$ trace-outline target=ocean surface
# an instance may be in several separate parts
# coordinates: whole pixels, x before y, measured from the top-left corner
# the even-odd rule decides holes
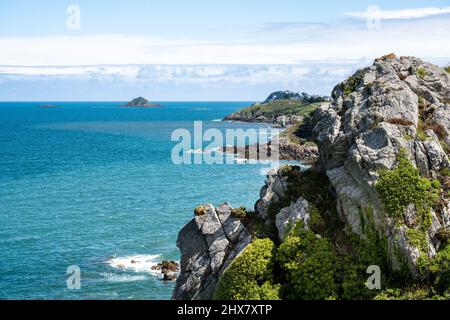
[[[170,299],[175,282],[162,282],[160,274],[153,272],[150,267],[163,260],[180,260],[176,240],[181,227],[193,217],[193,209],[199,204],[209,202],[217,204],[227,201],[236,206],[253,207],[265,178],[261,173],[264,166],[260,164],[208,165],[175,165],[171,160],[171,150],[177,142],[171,142],[171,133],[179,127],[192,131],[194,120],[202,120],[204,128],[216,129],[262,127],[257,124],[231,123],[217,121],[227,114],[248,105],[248,102],[159,102],[165,107],[152,109],[120,108],[121,102],[86,102],[44,103],[58,105],[60,108],[38,108],[42,103],[4,103],[0,104],[0,299]],[[81,271],[81,290],[66,288],[68,266],[78,266]]]

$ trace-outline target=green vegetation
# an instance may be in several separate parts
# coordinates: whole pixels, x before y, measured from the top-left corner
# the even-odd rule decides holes
[[[419,96],[418,99],[418,106],[420,111],[423,111],[424,110],[426,106],[426,102],[424,98],[421,96]]]
[[[443,69],[448,73],[450,73],[450,66],[448,66]]]
[[[334,200],[329,193],[328,187],[329,181],[325,173],[316,171],[312,169],[304,170],[297,166],[286,166],[281,169],[281,174],[287,178],[288,185],[288,189],[285,195],[285,198],[280,201],[280,205],[284,207],[292,201],[302,197],[304,198],[316,206],[319,212],[324,212],[332,208],[334,208],[335,204]]]
[[[257,239],[247,247],[241,255],[236,258],[220,278],[214,297],[220,300],[271,300],[279,299],[279,294],[280,286],[273,283],[274,251],[275,247],[273,242],[268,239]]]
[[[414,288],[405,290],[395,289],[388,289],[381,292],[374,297],[374,300],[428,300],[434,298],[430,296],[430,291],[426,288],[420,288],[416,289]],[[435,297],[435,299],[439,299],[439,297]]]
[[[277,259],[281,267],[286,273],[286,277],[287,281],[284,290],[285,294],[288,299],[318,299],[337,298],[338,290],[338,285],[336,277],[337,273],[337,257],[331,242],[326,238],[319,238],[311,231],[306,230],[302,227],[297,227],[292,230],[290,234],[280,246],[277,251]]]
[[[446,167],[448,168],[444,168],[440,170],[440,174],[445,177],[450,177],[450,168]]]
[[[199,206],[194,209],[194,212],[195,216],[201,216],[205,214],[205,207],[202,205]]]
[[[427,141],[425,140],[429,139],[428,135],[425,133],[426,127],[424,122],[419,116],[419,119],[417,127],[417,138],[422,141]]]
[[[410,228],[408,228],[406,232],[407,237],[410,244],[415,247],[419,249],[422,253],[426,253],[428,252],[428,248],[427,235],[426,231]]]
[[[447,244],[449,239],[450,239],[450,228],[448,227],[441,227],[437,232],[437,237],[443,244]]]
[[[241,219],[246,217],[247,215],[246,208],[242,206],[239,208],[235,208],[231,209],[231,215],[235,218]]]
[[[309,207],[310,213],[309,226],[313,232],[318,234],[322,234],[325,232],[326,226],[324,219],[321,216],[319,211],[315,205],[311,204],[310,205],[310,209]]]
[[[266,224],[255,217],[250,221],[266,232],[261,232],[255,236],[272,238],[256,239],[231,265],[221,277],[214,297],[220,299],[391,299],[395,300],[436,299],[450,298],[450,245],[439,251],[435,259],[428,257],[428,241],[427,229],[430,224],[431,215],[430,210],[441,190],[441,181],[422,178],[407,156],[405,150],[401,150],[397,157],[397,164],[393,170],[380,171],[380,178],[376,186],[385,207],[385,211],[399,223],[403,224],[403,213],[407,206],[414,205],[419,214],[415,226],[406,228],[406,235],[409,243],[419,249],[421,254],[417,261],[417,266],[425,277],[420,281],[412,279],[407,263],[399,249],[394,249],[394,253],[400,265],[400,271],[391,270],[388,260],[388,243],[384,230],[377,230],[374,220],[374,212],[371,205],[359,209],[360,223],[364,237],[358,236],[336,219],[336,203],[328,188],[329,182],[325,174],[317,172],[311,169],[304,171],[295,166],[285,166],[280,169],[280,174],[286,178],[288,185],[285,197],[268,208],[273,218],[281,209],[300,197],[305,198],[310,204],[310,217],[308,229],[300,221],[291,229],[284,240],[280,243],[274,223]],[[368,275],[366,271],[369,265],[378,265],[382,271],[382,281],[383,291],[369,290],[366,286]],[[450,236],[450,230],[443,228],[437,232],[444,246]],[[239,208],[234,214],[240,215],[246,210]],[[441,174],[450,174],[450,169],[442,169]]]
[[[383,202],[387,214],[398,222],[403,222],[403,214],[407,206],[414,204],[420,219],[419,224],[425,228],[429,227],[431,223],[431,215],[430,210],[432,206],[437,200],[440,190],[433,188],[432,184],[427,178],[421,178],[418,170],[410,161],[407,157],[405,150],[401,150],[397,157],[397,166],[391,170],[383,170],[379,171],[379,179],[376,185],[376,188]]]
[[[363,232],[365,235],[365,239],[355,238],[352,239],[353,245],[356,249],[357,255],[358,255],[357,259],[359,263],[365,266],[373,265],[377,265],[387,270],[387,263],[386,259],[387,251],[387,240],[385,236],[377,231],[375,225],[373,211],[370,205],[367,209],[360,208],[359,212],[360,216],[360,222]]]
[[[270,120],[272,120],[280,116],[293,116],[291,115],[300,116],[305,116],[311,114],[321,104],[317,103],[312,103],[312,104],[298,100],[288,99],[284,99],[282,100],[276,100],[271,102],[258,104],[245,108],[239,111],[239,114],[244,117],[249,117],[256,118],[262,116]]]
[[[357,85],[358,86],[362,79],[362,76],[358,73],[354,75],[348,78],[348,79],[345,83],[343,89],[344,93],[344,97],[348,96],[349,95],[356,90]]]
[[[445,248],[439,251],[436,256],[433,260],[429,269],[432,273],[434,280],[434,284],[439,293],[449,296],[450,294],[450,245],[446,245]]]
[[[409,134],[403,134],[403,138],[407,141],[409,141],[413,140],[413,137]]]
[[[416,70],[418,71],[416,72],[419,78],[423,79],[427,74],[426,70],[424,68],[420,68]]]

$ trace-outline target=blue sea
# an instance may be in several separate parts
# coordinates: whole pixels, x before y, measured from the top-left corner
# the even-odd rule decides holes
[[[121,102],[45,102],[60,108],[37,108],[44,103],[26,102],[4,103],[0,104],[0,299],[170,299],[175,283],[162,281],[160,274],[153,272],[150,267],[163,260],[180,260],[176,240],[178,232],[193,216],[193,210],[198,204],[210,202],[216,204],[228,201],[234,206],[253,207],[265,178],[261,173],[262,165],[239,164],[229,165],[174,165],[171,160],[171,151],[176,142],[171,142],[171,133],[178,128],[193,129],[193,120],[202,120],[204,128],[246,128],[262,126],[254,124],[219,122],[225,115],[248,105],[248,102],[159,102],[164,108],[121,108]],[[75,265],[81,269],[81,290],[67,289],[67,267]]]

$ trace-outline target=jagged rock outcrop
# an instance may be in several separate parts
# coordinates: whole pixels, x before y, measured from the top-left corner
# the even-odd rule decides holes
[[[450,78],[447,72],[436,66],[413,57],[405,57],[397,58],[392,56],[377,59],[371,67],[360,70],[347,80],[336,86],[332,93],[332,105],[320,107],[315,113],[316,125],[313,131],[320,153],[320,165],[326,172],[336,193],[339,217],[348,224],[354,232],[364,237],[363,228],[361,224],[361,211],[371,215],[377,230],[386,236],[388,244],[388,252],[393,268],[400,268],[401,259],[406,258],[410,270],[416,275],[417,260],[421,253],[419,249],[413,246],[406,235],[407,225],[399,226],[387,215],[374,186],[380,169],[392,169],[396,162],[396,156],[401,149],[406,150],[408,156],[424,177],[436,178],[440,170],[450,165],[448,157],[444,149],[449,141],[450,123]],[[432,211],[432,225],[428,231],[427,240],[429,248],[427,255],[431,258],[435,253],[440,242],[434,237],[441,224],[449,222],[448,211],[436,212]],[[406,210],[405,218],[418,216],[413,205]]]
[[[245,248],[251,241],[251,236],[242,222],[237,218],[233,217],[231,212],[232,207],[226,203],[216,207],[210,204],[198,207],[195,211],[195,217],[180,232],[178,237],[177,244],[181,252],[181,272],[178,277],[176,287],[173,294],[173,298],[179,300],[198,300],[211,299],[213,295],[219,277],[229,265]]]
[[[280,170],[274,168],[269,171],[265,181],[265,185],[261,188],[260,195],[260,199],[256,202],[255,206],[255,210],[262,220],[268,221],[269,215],[269,208],[271,204],[279,202],[284,196],[286,192],[288,187],[287,178],[281,174]]]
[[[289,207],[282,208],[276,216],[275,222],[278,232],[280,240],[282,241],[285,239],[286,235],[297,222],[302,221],[305,228],[308,228],[310,217],[310,205],[308,201],[301,196],[297,201],[291,203]]]

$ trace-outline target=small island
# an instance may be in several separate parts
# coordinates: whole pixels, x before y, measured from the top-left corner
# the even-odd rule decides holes
[[[163,107],[159,104],[153,104],[148,100],[142,97],[139,97],[132,100],[122,107],[131,107],[148,108]]]

